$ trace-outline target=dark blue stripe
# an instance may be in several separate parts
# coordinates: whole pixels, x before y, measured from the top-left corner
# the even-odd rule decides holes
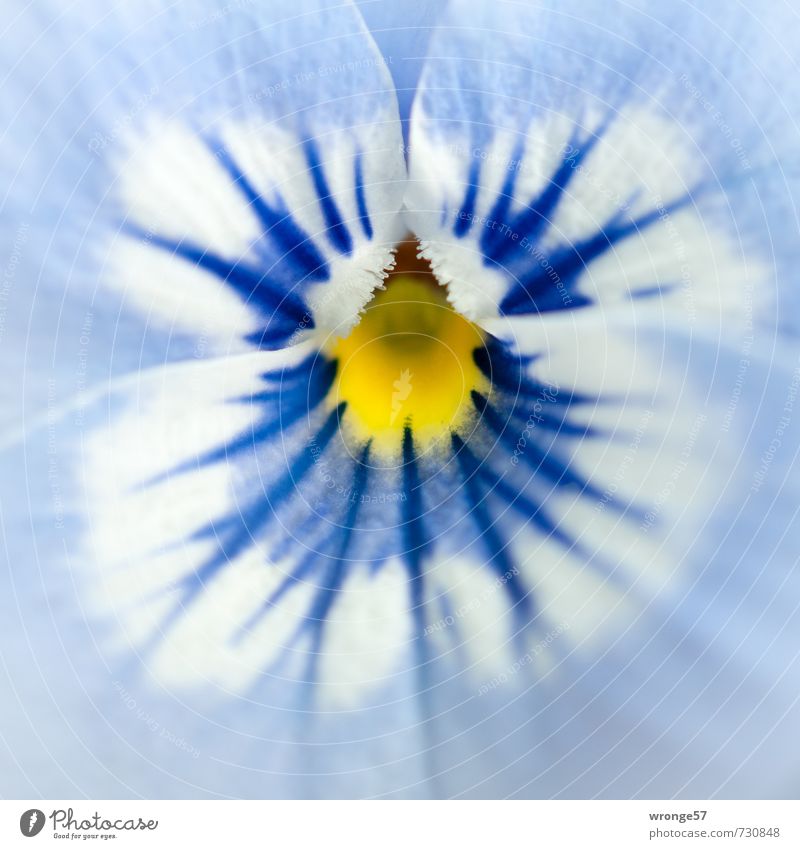
[[[212,522],[195,534],[194,538],[217,538],[220,544],[218,552],[210,558],[194,573],[185,580],[186,587],[182,603],[186,604],[217,571],[254,543],[255,536],[274,514],[275,506],[284,503],[307,474],[314,462],[314,455],[307,449],[297,456],[287,472],[246,509],[216,523]],[[317,443],[323,451],[338,429],[340,418],[346,406],[343,402],[329,414],[317,436]],[[232,525],[238,529],[223,542],[219,530],[227,530]]]
[[[452,440],[454,452],[459,456],[463,469],[486,483],[489,491],[497,495],[526,520],[536,526],[546,536],[551,537],[568,550],[575,549],[576,541],[559,528],[557,524],[547,513],[543,505],[536,502],[522,491],[510,484],[498,475],[485,463],[481,464],[461,437],[453,433]]]
[[[516,168],[507,180],[507,184],[489,216],[505,228],[486,228],[483,234],[481,244],[487,264],[500,266],[513,251],[521,251],[519,242],[525,236],[530,244],[534,244],[552,219],[556,209],[570,183],[601,136],[600,132],[586,139],[578,148],[577,132],[570,139],[570,153],[562,156],[562,161],[547,185],[538,196],[529,203],[527,207],[514,217],[508,218],[510,200],[509,195],[513,194]]]
[[[581,494],[585,494],[600,498],[603,494],[584,478],[570,468],[569,464],[552,452],[544,449],[536,443],[534,439],[529,439],[521,451],[516,456],[536,473],[541,475],[555,486],[573,486],[580,490]],[[497,437],[500,442],[512,453],[518,448],[519,432],[509,429],[509,421],[503,418],[495,408],[484,399],[475,405],[481,419]]]
[[[287,326],[284,332],[279,336],[275,336],[272,321],[263,329],[243,336],[246,341],[262,350],[277,350],[291,343],[292,339],[299,341],[301,332],[312,330],[316,325],[308,312],[300,321]]]
[[[502,225],[508,223],[510,228],[511,222],[509,216],[512,200],[514,199],[517,176],[519,172],[518,166],[509,169],[506,178],[498,196],[489,214],[489,219]],[[496,262],[497,256],[497,246],[500,241],[514,241],[511,233],[507,229],[499,230],[488,227],[482,232],[479,243],[486,259]],[[512,157],[514,163],[521,163],[524,152],[524,141],[519,141],[515,147]]]
[[[542,504],[530,497],[517,486],[511,484],[497,473],[485,462],[481,463],[457,434],[452,434],[453,452],[461,458],[462,468],[468,473],[486,484],[487,495],[494,495],[504,502],[527,523],[532,525],[545,537],[556,542],[566,551],[581,557],[585,564],[600,570],[607,581],[630,588],[627,581],[598,554],[590,550],[569,534],[561,529]],[[637,521],[644,515],[637,511],[632,515]]]
[[[559,435],[579,437],[610,436],[591,426],[575,424],[569,421],[562,409],[562,414],[557,416],[551,415],[550,402],[546,399],[540,401],[540,409],[536,410],[527,399],[513,401],[509,400],[512,406],[509,412],[509,419],[513,419],[518,427],[523,429],[529,427],[534,430],[539,428]],[[488,402],[487,396],[472,389],[471,396],[474,405],[477,410],[481,410]]]
[[[282,384],[300,379],[305,379],[312,370],[320,356],[319,352],[314,352],[298,363],[290,366],[285,366],[281,368],[267,371],[261,374],[261,379],[267,382],[278,382]]]
[[[422,709],[422,731],[430,741],[425,754],[426,760],[433,766],[435,739],[432,724],[435,713],[433,702],[434,688],[431,678],[432,668],[432,658],[425,631],[426,627],[425,580],[422,561],[430,545],[423,518],[424,506],[418,465],[411,426],[406,425],[403,432],[402,453],[402,470],[403,490],[407,498],[401,505],[404,557],[409,577],[409,606],[413,623],[415,666],[417,681],[417,692]],[[431,775],[437,774],[432,767]]]
[[[461,238],[468,233],[473,223],[480,181],[480,175],[482,162],[480,158],[473,156],[471,163],[464,198],[460,209],[456,216],[453,229],[454,235]]]
[[[293,330],[308,312],[307,304],[294,291],[284,291],[259,270],[251,267],[241,259],[230,260],[186,240],[179,242],[168,238],[150,234],[143,234],[134,227],[133,233],[146,239],[148,243],[216,276],[239,295],[242,300],[259,308],[269,319],[269,325],[275,324],[279,328]]]
[[[324,587],[318,594],[307,618],[296,632],[290,642],[296,641],[309,626],[315,631],[315,640],[318,650],[322,627],[328,611],[343,580],[347,564],[345,558],[359,510],[360,500],[357,499],[350,501],[343,527],[335,530],[326,536],[324,548],[330,542],[338,539],[337,553],[331,557],[313,549],[307,552],[300,562],[242,627],[235,639],[241,639],[270,609],[274,608],[283,597],[292,587],[304,581],[315,571],[319,571],[322,563],[327,560],[331,561]],[[356,461],[353,478],[353,491],[362,491],[366,484],[369,472],[368,463],[370,444],[363,449],[360,460]]]
[[[460,450],[465,444],[456,434],[451,434],[452,446],[462,473],[464,489],[469,507],[467,513],[478,529],[481,543],[489,555],[488,565],[503,579],[505,587],[514,605],[514,613],[526,622],[531,622],[535,613],[532,598],[522,583],[507,550],[507,544],[503,543],[495,525],[490,516],[485,501],[485,494],[480,487],[477,472],[477,462],[471,453]]]
[[[411,427],[407,424],[404,428],[402,447],[402,463],[403,489],[407,499],[402,502],[402,530],[404,546],[404,554],[416,576],[419,571],[421,557],[429,545],[425,530],[423,518],[424,508],[422,492]]]
[[[627,218],[624,212],[616,215],[597,233],[572,245],[561,246],[548,255],[542,254],[542,260],[531,261],[527,272],[520,275],[500,305],[502,313],[508,315],[553,311],[568,308],[572,309],[591,304],[591,298],[577,292],[578,279],[588,265],[629,237],[643,230],[660,219],[693,201],[693,194],[688,194],[667,207],[657,208],[634,219]]]
[[[355,189],[358,213],[363,231],[368,240],[373,239],[373,229],[368,210],[363,179],[363,158],[360,153],[356,156],[355,163]]]
[[[264,374],[261,379],[272,384],[276,381],[280,381],[278,386],[248,395],[240,396],[230,399],[235,403],[245,403],[268,404],[279,401],[286,405],[292,405],[307,399],[312,402],[306,409],[311,409],[320,399],[326,395],[332,384],[338,368],[338,360],[330,360],[318,353],[313,353],[297,366]]]
[[[539,355],[523,355],[515,352],[506,344],[496,339],[488,339],[484,346],[474,349],[473,360],[484,375],[495,387],[516,396],[525,396],[525,401],[541,398],[548,391],[548,386],[529,377],[526,370],[529,365],[537,359]],[[562,407],[590,403],[598,403],[599,398],[572,391],[568,394],[559,392],[550,403],[556,407]]]
[[[351,235],[341,216],[340,212],[329,187],[317,146],[313,140],[309,139],[304,142],[304,149],[309,169],[327,228],[327,236],[332,245],[342,254],[351,255],[353,246]]]
[[[254,422],[250,428],[224,443],[148,480],[145,485],[152,485],[170,477],[229,459],[247,449],[256,450],[260,444],[295,424],[317,407],[326,396],[334,380],[337,368],[337,361],[317,357],[313,360],[307,357],[304,362],[311,366],[308,370],[308,379],[297,386],[289,386],[276,392],[279,403],[273,414]],[[260,400],[275,408],[273,393],[269,392],[266,399],[259,399],[258,395],[241,397],[233,400],[240,403],[249,403]]]
[[[330,278],[327,263],[309,235],[298,225],[287,210],[269,206],[239,167],[228,150],[223,146],[212,143],[212,153],[226,171],[232,181],[242,193],[258,217],[263,231],[279,249],[282,255],[278,261],[288,258],[301,267],[301,272],[296,276],[298,280],[306,279],[316,281],[324,280]]]
[[[350,504],[336,555],[332,557],[321,586],[305,622],[297,632],[298,638],[306,627],[311,627],[313,633],[309,661],[309,682],[314,682],[317,677],[317,669],[326,619],[335,599],[341,589],[348,568],[347,553],[360,507],[360,499],[353,499]],[[369,473],[369,458],[371,443],[367,443],[355,465],[352,488],[357,492],[365,491]]]

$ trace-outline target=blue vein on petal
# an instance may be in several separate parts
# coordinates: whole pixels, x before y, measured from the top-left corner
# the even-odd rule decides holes
[[[528,367],[535,357],[516,355],[500,341],[491,339],[474,353],[474,359],[493,385],[485,395],[476,391],[471,395],[479,426],[501,452],[474,449],[462,434],[451,434],[451,449],[463,484],[454,497],[464,502],[464,520],[474,525],[486,564],[503,581],[519,636],[537,619],[536,598],[516,567],[503,530],[507,512],[561,546],[602,567],[602,563],[575,540],[545,507],[546,492],[533,493],[506,471],[498,470],[498,458],[506,463],[521,419],[546,387],[528,376]],[[288,571],[279,585],[230,638],[236,644],[298,584],[307,580],[317,587],[315,596],[286,648],[308,638],[307,681],[315,683],[328,614],[346,579],[350,562],[365,562],[357,525],[361,502],[355,498],[344,506],[341,520],[324,532],[320,544],[295,553],[288,547]],[[256,464],[260,447],[315,412],[333,384],[338,363],[315,353],[299,363],[260,375],[265,389],[229,400],[263,408],[252,426],[191,462],[173,468],[169,474],[187,473],[196,468],[233,459],[242,463],[244,451],[251,449]],[[226,565],[254,546],[270,539],[268,528],[276,519],[276,510],[289,503],[317,460],[311,452],[302,449],[260,494],[248,499],[244,507],[203,525],[192,538],[214,540],[214,552],[179,585],[180,597],[163,624],[168,627],[197,597]],[[402,486],[407,498],[399,504],[399,552],[409,575],[409,612],[415,624],[416,665],[425,717],[434,715],[428,695],[430,650],[424,635],[426,621],[425,564],[434,547],[425,522],[425,482],[421,477],[411,421],[406,423],[402,441]],[[595,438],[593,429],[569,425],[568,410],[597,400],[574,392],[551,396],[523,452],[523,462],[532,480],[555,487],[570,486],[582,497],[601,498],[601,491],[573,468],[555,438],[561,433],[571,438]],[[320,415],[313,442],[324,454],[338,431],[347,406],[343,403]],[[370,442],[350,462],[354,493],[366,492],[372,477],[380,487],[386,483],[369,468]],[[630,506],[614,497],[604,503],[627,516]],[[511,508],[500,517],[491,510],[494,500]],[[376,569],[388,558],[380,554],[368,559]],[[265,553],[265,569],[277,560],[272,553]],[[296,526],[290,536],[297,538]]]
[[[596,133],[581,143],[575,132],[571,138],[561,162],[549,182],[537,197],[518,213],[508,218],[509,206],[515,192],[518,168],[511,169],[498,199],[490,214],[507,223],[511,231],[526,236],[531,243],[542,235],[570,184],[601,137],[601,133]],[[487,229],[482,233],[481,244],[487,264],[499,265],[505,262],[517,243],[500,231]],[[522,150],[519,150],[515,162],[522,162]]]
[[[353,249],[352,237],[342,217],[338,206],[329,186],[317,144],[311,139],[307,139],[303,146],[311,178],[313,182],[327,228],[327,235],[330,242],[341,254],[350,255]]]
[[[308,324],[308,309],[302,298],[294,292],[275,285],[277,280],[241,259],[228,260],[211,251],[186,240],[178,241],[159,236],[145,235],[133,228],[128,229],[134,235],[139,235],[151,245],[167,252],[171,255],[214,275],[239,295],[244,302],[255,307],[265,320],[265,327],[255,335],[265,348],[280,347],[301,326],[314,326]]]
[[[294,368],[262,374],[262,381],[269,383],[279,383],[277,387],[230,399],[233,402],[262,406],[264,411],[249,427],[231,439],[196,457],[170,469],[147,481],[148,486],[171,477],[215,463],[230,459],[247,450],[256,450],[259,445],[292,426],[315,409],[326,396],[334,380],[337,368],[337,361],[327,359],[315,353],[310,355]]]
[[[319,570],[320,562],[326,559],[325,555],[311,547],[265,602],[242,627],[234,639],[239,640],[257,624],[259,620],[278,604],[284,595],[294,586],[298,585]],[[352,499],[349,503],[343,524],[325,537],[323,549],[331,542],[337,540],[338,553],[336,557],[337,564],[343,563],[353,533],[360,503],[359,499]],[[369,470],[368,463],[371,443],[367,442],[363,449],[359,460],[355,462],[352,487],[355,492],[363,492],[367,484]],[[334,575],[330,576],[338,587],[338,576],[341,570],[337,565]],[[321,433],[324,445],[328,440],[327,434]],[[295,635],[295,640],[301,635],[302,627]]]
[[[481,168],[481,159],[473,157],[467,181],[465,196],[459,213],[456,217],[454,227],[454,234],[459,237],[465,236],[472,226],[478,194]]]
[[[604,500],[612,508],[633,518],[641,514],[631,505],[608,496],[573,468],[568,459],[564,458],[564,438],[610,438],[611,435],[591,426],[582,426],[569,420],[569,410],[600,402],[597,398],[576,391],[558,392],[528,376],[527,368],[536,356],[515,354],[507,344],[491,338],[484,346],[474,351],[472,358],[491,383],[496,402],[477,390],[471,391],[471,399],[482,427],[491,433],[494,441],[531,470],[541,482],[546,482],[552,487],[572,487],[583,496]],[[530,429],[531,439],[519,450],[520,431]]]
[[[418,464],[414,444],[412,427],[408,422],[404,427],[402,447],[402,463],[403,489],[407,497],[401,508],[403,546],[409,575],[410,607],[416,625],[415,632],[418,637],[424,632],[424,578],[422,564],[423,558],[430,548],[430,544],[423,519],[424,507]],[[424,663],[426,658],[420,656],[420,661]]]
[[[344,582],[348,566],[347,556],[353,535],[360,504],[359,500],[353,500],[349,506],[337,551],[328,564],[315,600],[307,618],[300,626],[296,634],[298,638],[306,628],[310,628],[312,636],[307,677],[310,684],[316,681],[324,627],[330,610]],[[363,492],[366,488],[369,472],[368,466],[371,443],[367,442],[355,464],[353,483],[354,490]]]
[[[592,304],[592,298],[577,291],[578,280],[589,265],[627,238],[640,232],[652,224],[693,201],[691,195],[687,194],[671,204],[631,219],[624,211],[613,215],[598,232],[573,244],[561,246],[545,255],[546,262],[537,262],[517,278],[500,305],[502,313],[508,315],[522,314],[530,312],[547,312],[569,308],[574,309]],[[650,296],[669,287],[664,286],[645,289],[642,295]],[[554,285],[554,281],[560,281],[561,287]]]
[[[307,452],[302,452],[290,465],[289,469],[256,500],[239,513],[221,522],[212,522],[196,533],[195,538],[215,538],[219,543],[218,550],[197,570],[186,579],[183,603],[189,602],[218,571],[256,542],[254,535],[262,530],[272,516],[276,506],[291,497],[292,491],[307,475],[313,463],[313,457]],[[339,421],[346,405],[342,404],[329,413],[317,437],[319,444],[324,447],[328,444],[338,429]]]
[[[231,180],[242,193],[252,210],[258,218],[264,235],[278,253],[278,257],[273,259],[274,264],[286,261],[291,264],[293,272],[300,268],[305,269],[305,274],[301,279],[317,282],[328,279],[329,275],[328,265],[311,238],[295,221],[284,205],[269,205],[253,186],[248,178],[236,163],[228,150],[221,143],[210,143],[212,153],[222,166]]]
[[[537,474],[554,486],[572,486],[578,489],[581,494],[602,499],[602,492],[598,490],[586,479],[573,470],[568,462],[563,460],[551,450],[532,440],[518,456]],[[472,399],[482,420],[506,449],[513,453],[519,438],[517,431],[509,427],[510,420],[478,393]]]
[[[357,154],[355,161],[355,189],[357,206],[359,217],[363,231],[367,239],[371,240],[373,236],[373,227],[369,215],[366,199],[363,172],[363,155]]]
[[[462,474],[465,497],[470,507],[468,513],[469,517],[477,526],[480,536],[480,540],[489,557],[487,564],[502,578],[514,608],[515,615],[521,616],[523,621],[532,622],[535,617],[532,597],[521,580],[508,550],[508,544],[503,542],[496,523],[492,521],[486,502],[485,490],[480,487],[480,461],[469,450],[461,437],[456,434],[451,434],[452,446]]]
[[[213,275],[231,289],[246,303],[256,308],[265,321],[264,329],[248,336],[248,340],[266,349],[281,347],[300,328],[311,329],[315,326],[303,293],[311,284],[327,282],[331,277],[330,264],[314,240],[296,220],[278,193],[268,202],[237,163],[231,152],[218,139],[206,138],[205,142],[217,163],[243,197],[259,224],[261,234],[252,247],[253,258],[224,256],[188,238],[177,239],[150,232],[135,223],[126,223],[123,229],[129,236]],[[303,144],[310,175],[327,229],[328,242],[342,255],[352,255],[353,239],[332,193],[316,143],[308,138]],[[372,239],[373,229],[366,201],[361,154],[355,158],[354,191],[360,224],[366,239]]]
[[[542,238],[576,174],[585,169],[585,161],[605,132],[605,124],[594,133],[580,139],[577,128],[562,152],[561,161],[542,190],[517,212],[511,210],[517,189],[518,165],[524,159],[524,141],[515,146],[508,173],[486,218],[492,225],[483,227],[478,240],[485,266],[501,271],[513,280],[500,305],[501,314],[510,315],[581,308],[592,304],[593,298],[578,290],[579,279],[590,264],[628,238],[694,201],[695,191],[687,192],[671,203],[637,216],[629,216],[630,202],[609,218],[596,233],[573,244],[545,248],[541,246]],[[464,196],[454,220],[453,234],[463,239],[472,231],[480,188],[483,160],[473,154],[465,181]],[[672,283],[654,284],[648,287],[640,287],[630,293],[632,299],[661,295],[673,288]]]
[[[435,710],[433,703],[432,661],[430,649],[425,636],[426,617],[424,561],[431,547],[431,542],[425,525],[424,516],[425,507],[411,423],[405,422],[402,444],[402,480],[407,499],[401,507],[403,546],[409,579],[409,608],[414,626],[413,646],[415,655],[414,667],[417,678],[417,688],[422,708],[422,729],[429,742],[426,751],[426,757],[433,766],[435,747],[433,721]],[[436,770],[431,768],[431,774],[436,775]]]

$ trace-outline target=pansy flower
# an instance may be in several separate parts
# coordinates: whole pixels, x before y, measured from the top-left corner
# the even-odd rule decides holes
[[[233,3],[33,3],[5,23],[2,342],[6,398],[3,452],[3,794],[34,796],[741,796],[790,794],[797,779],[798,653],[796,461],[799,375],[796,339],[797,175],[796,13],[777,0],[755,10],[723,3],[453,2],[443,8],[410,4],[239,0]]]

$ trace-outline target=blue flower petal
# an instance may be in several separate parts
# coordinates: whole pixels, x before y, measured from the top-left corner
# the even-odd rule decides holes
[[[796,230],[798,105],[790,82],[796,74],[791,48],[799,21],[784,3],[769,3],[750,15],[736,14],[724,4],[613,3],[600,9],[581,0],[564,3],[452,3],[433,41],[413,110],[410,163],[409,221],[456,307],[474,318],[568,310],[641,298],[663,297],[691,321],[703,309],[731,306],[774,317],[777,284],[798,263]],[[792,327],[793,292],[783,284],[781,322]]]
[[[540,797],[781,797],[792,793],[800,753],[784,741],[798,718],[798,612],[790,537],[797,522],[793,470],[800,444],[795,414],[800,382],[796,351],[762,331],[755,334],[730,326],[723,341],[707,328],[689,332],[653,319],[563,324],[528,370],[538,381],[597,393],[598,403],[573,408],[571,418],[609,433],[603,441],[565,435],[557,443],[573,472],[590,481],[593,492],[566,487],[545,490],[541,475],[510,467],[509,452],[486,454],[477,468],[486,478],[499,472],[521,499],[533,496],[573,545],[561,545],[540,525],[519,526],[500,486],[486,487],[483,501],[520,580],[536,603],[535,631],[522,643],[490,637],[492,624],[482,609],[488,595],[474,593],[453,603],[438,633],[452,652],[467,648],[480,675],[477,684],[463,665],[461,728],[473,728],[480,747],[466,743],[459,756],[483,762],[464,777],[450,775],[449,792],[480,796],[487,793]],[[536,316],[491,323],[496,334],[530,354]],[[535,420],[518,432],[520,457],[548,441]]]
[[[453,287],[454,300],[480,317],[494,336],[474,355],[493,392],[473,392],[474,429],[449,435],[444,455],[421,450],[410,425],[403,433],[401,464],[381,469],[368,442],[355,447],[346,436],[348,410],[327,395],[337,364],[318,348],[326,332],[347,324],[377,279],[395,220],[399,159],[378,165],[388,139],[369,122],[387,114],[366,95],[370,145],[356,148],[337,108],[304,109],[321,89],[311,84],[286,97],[282,88],[254,100],[231,94],[232,123],[194,96],[172,103],[182,121],[132,120],[134,141],[94,174],[99,184],[118,174],[114,206],[89,202],[91,222],[110,209],[108,252],[131,300],[159,314],[166,293],[146,302],[126,275],[148,263],[149,278],[206,287],[198,305],[185,298],[171,321],[201,333],[206,349],[173,347],[167,331],[145,355],[156,368],[64,404],[87,381],[84,362],[108,329],[107,295],[92,314],[82,305],[78,352],[57,350],[53,380],[41,382],[41,414],[4,436],[3,520],[8,561],[0,599],[4,643],[15,642],[0,710],[9,745],[0,774],[7,795],[153,796],[782,795],[796,769],[783,732],[796,717],[796,615],[786,531],[794,526],[791,470],[800,436],[792,422],[797,385],[794,354],[745,328],[725,324],[725,339],[665,329],[654,300],[638,324],[526,315],[525,302],[501,275],[514,263],[494,237],[475,238],[486,169],[470,161],[467,182],[438,180],[456,170],[437,139],[426,147],[437,176],[417,189],[450,191],[456,207],[432,206],[448,250],[426,246],[446,278],[453,243],[483,274]],[[726,230],[677,193],[635,219],[653,248],[651,226],[680,224],[692,262],[724,261],[734,295],[744,272],[727,254]],[[600,236],[576,213],[570,243],[555,245],[561,288],[577,307],[591,296],[567,271],[591,255],[592,265],[623,254],[633,218],[612,214]],[[261,67],[260,40],[237,5],[177,29],[217,48],[221,28],[244,69],[235,84],[250,93],[247,69]],[[534,233],[542,215],[494,196],[492,209]],[[538,197],[538,212],[558,207],[568,173],[563,163]],[[199,71],[182,77],[187,92],[223,90],[229,79]],[[301,112],[251,124],[247,99]],[[287,35],[290,45],[314,45],[314,26],[336,23],[323,13]],[[559,313],[541,280],[525,280],[538,312]],[[37,343],[56,327],[50,302],[33,320]],[[666,280],[638,286],[629,255],[623,260],[638,295],[669,290]],[[575,157],[583,168],[608,137],[597,134]],[[681,217],[689,210],[710,227],[707,239]],[[616,131],[627,137],[652,125],[639,118]],[[61,233],[37,212],[31,232]],[[264,177],[277,163],[285,172],[278,191]],[[156,39],[150,61],[172,63]],[[301,133],[307,111],[323,123]],[[24,226],[16,235],[21,258],[29,237]],[[128,22],[120,30],[135,44],[138,30]],[[91,276],[79,262],[81,294]],[[199,175],[200,192],[182,193]],[[413,220],[434,220],[417,206]],[[192,360],[160,367],[169,356]],[[230,346],[231,356],[206,360]]]
[[[294,343],[314,326],[341,331],[353,322],[390,261],[406,174],[392,78],[355,8],[324,1],[218,5],[204,2],[165,7],[158,3],[102,5],[86,0],[64,9],[44,2],[30,6],[9,25],[3,60],[6,76],[0,97],[9,121],[0,165],[5,186],[3,248],[15,256],[16,279],[32,283],[16,286],[4,327],[4,346],[14,358],[30,339],[52,342],[57,352],[42,349],[43,362],[73,360],[85,321],[92,321],[91,381],[111,362],[115,374],[173,359]]]
[[[788,729],[797,719],[797,614],[793,584],[794,465],[800,441],[794,417],[799,382],[794,353],[760,336],[744,353],[738,340],[666,330],[659,321],[586,323],[560,335],[524,369],[530,384],[551,388],[532,421],[511,416],[507,429],[519,431],[514,446],[470,437],[446,467],[404,445],[406,464],[388,491],[386,474],[364,468],[368,455],[347,458],[320,408],[295,421],[291,399],[313,353],[309,345],[143,374],[113,406],[110,427],[71,451],[73,422],[58,420],[30,438],[27,455],[6,462],[2,506],[12,568],[4,570],[3,639],[16,638],[8,672],[17,689],[3,703],[4,727],[29,776],[10,760],[2,780],[54,794],[68,779],[89,796],[110,785],[121,795],[377,795],[749,797],[789,794],[796,766]],[[284,437],[262,440],[270,392],[286,393]],[[514,352],[533,316],[493,327]],[[27,495],[40,509],[33,519],[12,480],[27,462]],[[89,534],[76,534],[87,491],[94,506]],[[557,484],[542,464],[560,457],[570,485]],[[554,439],[550,426],[566,412],[574,428]],[[65,546],[71,570],[50,568]],[[157,676],[166,690],[149,687],[141,672]],[[72,466],[80,467],[85,490],[72,484]],[[606,434],[602,440],[585,436],[577,425]],[[109,417],[105,401],[86,416]],[[297,555],[323,552],[310,567]],[[129,670],[118,661],[139,650]],[[311,679],[313,702],[301,697]],[[296,477],[287,498],[286,472]]]
[[[141,680],[149,665],[157,675],[160,624],[186,621],[177,611],[185,593],[208,635],[222,595],[192,592],[192,576],[226,582],[234,570],[216,569],[212,553],[243,550],[242,525],[257,535],[260,475],[269,477],[273,498],[286,496],[286,475],[303,467],[309,409],[287,389],[315,349],[309,349],[305,336],[345,331],[383,276],[400,224],[398,216],[406,174],[392,80],[357,11],[345,3],[32,5],[10,25],[2,60],[8,74],[0,96],[10,116],[0,166],[6,188],[2,236],[8,257],[0,314],[0,346],[9,378],[3,384],[4,643],[26,632],[31,652],[20,651],[3,683],[3,727],[30,744],[22,774],[15,753],[2,752],[3,777],[34,795],[57,796],[59,788],[91,794],[189,794],[205,782],[209,793],[248,795],[252,788],[244,763],[261,765],[291,748],[286,744],[246,747],[235,780],[229,775],[212,789],[220,758],[236,750],[229,742],[215,750],[199,741],[199,726],[247,725],[262,736],[314,733],[284,723],[298,691],[290,686],[264,699],[269,706],[247,710],[227,699],[225,708],[200,720],[191,711],[173,713],[173,697],[160,698]],[[270,596],[236,577],[238,612],[218,643],[215,663],[182,681],[195,688],[224,678],[225,651],[243,659],[265,621],[274,648],[289,644],[312,605],[296,603],[299,580],[285,591],[283,631],[275,618],[247,620]],[[405,587],[389,567],[380,575],[357,569],[352,586],[363,596],[375,585],[390,602],[388,620],[408,627],[402,604],[394,603]],[[393,663],[404,642],[380,640],[333,685],[347,700],[350,680]],[[290,527],[313,542],[341,516],[323,525],[308,514],[308,501],[284,499]],[[291,533],[262,539],[250,562],[292,541]],[[277,779],[273,794],[303,795],[301,778]],[[26,664],[43,674],[12,695],[19,670]],[[257,446],[269,449],[231,486],[237,460],[251,460]],[[196,751],[206,751],[209,783],[192,777]],[[49,724],[55,735],[45,748],[26,734]],[[333,608],[358,632],[366,614]],[[310,495],[319,494],[313,465],[305,470]],[[387,711],[381,723],[394,727],[399,712]],[[302,634],[303,658],[316,624]],[[255,676],[270,675],[269,654]],[[284,673],[302,679],[306,665]],[[250,435],[249,459],[241,435]]]
[[[330,365],[306,342],[287,349],[181,363],[139,373],[107,395],[88,400],[79,419],[54,407],[40,427],[29,427],[23,446],[5,446],[0,500],[5,531],[1,643],[20,645],[9,659],[0,712],[13,750],[0,753],[4,787],[55,794],[59,786],[98,796],[102,787],[116,795],[358,796],[418,790],[430,796],[420,713],[409,583],[392,517],[402,506],[398,488],[387,492],[387,477],[367,468],[365,451],[354,464],[337,428],[340,411],[318,403],[330,382]],[[344,736],[353,745],[330,747]],[[331,770],[342,778],[331,787]]]

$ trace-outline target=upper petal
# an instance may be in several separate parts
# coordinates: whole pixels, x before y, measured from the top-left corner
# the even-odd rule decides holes
[[[413,108],[410,157],[409,220],[457,308],[476,318],[502,313],[547,312],[657,295],[669,299],[690,322],[698,310],[730,304],[746,310],[756,288],[757,306],[767,311],[773,306],[775,281],[796,262],[796,193],[797,102],[790,87],[795,63],[788,49],[799,22],[784,3],[768,3],[751,16],[733,13],[725,4],[614,3],[600,7],[582,1],[472,4],[455,0],[433,42]],[[780,297],[793,298],[786,286]]]
[[[167,6],[157,3],[101,5],[82,0],[67,7],[35,3],[16,19],[5,39],[3,105],[10,118],[3,142],[4,234],[10,253],[20,229],[36,250],[22,250],[16,277],[37,283],[17,290],[5,340],[9,348],[25,348],[24,339],[55,339],[63,360],[72,359],[90,301],[93,322],[91,370],[113,358],[115,371],[163,361],[165,357],[202,356],[264,344],[271,347],[299,340],[308,327],[347,328],[390,263],[405,175],[394,86],[381,56],[353,5],[325,1],[219,5],[208,2]],[[12,338],[10,328],[26,328]]]

